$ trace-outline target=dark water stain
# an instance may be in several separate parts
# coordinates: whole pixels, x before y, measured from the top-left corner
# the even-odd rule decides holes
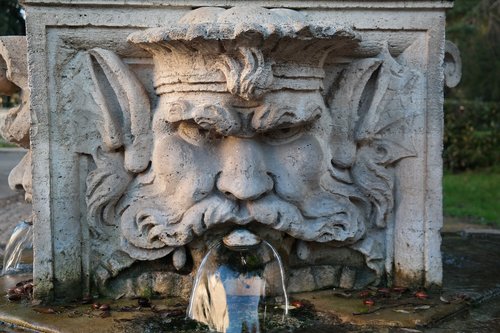
[[[478,293],[500,287],[500,235],[471,235],[447,234],[443,236],[442,248],[443,256],[443,274],[444,288],[460,289],[473,291]]]

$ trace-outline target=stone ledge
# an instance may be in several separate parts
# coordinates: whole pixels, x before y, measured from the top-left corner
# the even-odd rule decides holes
[[[469,306],[464,302],[453,304],[447,304],[441,301],[439,295],[430,295],[430,299],[420,300],[408,295],[404,296],[393,304],[383,304],[384,300],[375,300],[374,306],[368,306],[363,304],[363,299],[355,296],[360,292],[355,292],[349,298],[341,297],[347,293],[328,290],[316,292],[304,293],[291,295],[292,298],[304,300],[311,302],[314,306],[316,311],[336,317],[344,324],[350,324],[363,327],[391,327],[414,328],[431,325],[460,312],[464,310]]]
[[[425,0],[403,1],[386,0],[370,1],[349,0],[339,1],[314,1],[287,0],[283,1],[253,1],[252,4],[265,7],[271,5],[275,7],[310,8],[348,8],[385,8],[389,9],[394,8],[400,9],[405,8],[421,9],[428,8],[450,8],[454,5],[452,0]],[[113,6],[117,7],[121,6],[158,7],[185,6],[225,6],[248,5],[248,1],[242,0],[225,1],[217,0],[213,1],[203,0],[194,0],[190,1],[180,0],[163,0],[149,1],[148,5],[141,0],[24,0],[22,3],[32,5],[62,5],[66,6],[70,5],[79,6],[88,5],[109,6]]]
[[[88,333],[95,332],[98,326],[100,332],[116,333],[124,331],[120,325],[135,321],[146,323],[153,318],[161,319],[168,312],[179,311],[179,303],[186,302],[179,299],[152,300],[151,304],[155,306],[155,310],[145,308],[128,312],[119,310],[125,308],[133,308],[137,301],[131,300],[98,300],[110,304],[111,308],[109,315],[103,316],[100,311],[92,310],[90,304],[83,305],[76,303],[60,306],[45,307],[32,305],[28,302],[22,303],[9,302],[4,298],[0,302],[0,322],[10,326],[23,328],[46,333]],[[465,311],[469,306],[464,302],[456,304],[443,304],[437,295],[433,295],[431,300],[416,300],[412,307],[431,305],[429,309],[414,310],[408,313],[394,312],[405,308],[404,305],[384,309],[373,313],[359,314],[363,309],[367,309],[360,298],[354,297],[347,299],[335,296],[331,289],[327,291],[313,292],[292,295],[292,299],[309,300],[324,320],[340,327],[348,326],[352,328],[351,332],[365,332],[364,328],[371,328],[396,327],[412,329],[431,325]],[[6,286],[3,276],[0,280],[0,287],[7,287],[12,285],[15,281]]]

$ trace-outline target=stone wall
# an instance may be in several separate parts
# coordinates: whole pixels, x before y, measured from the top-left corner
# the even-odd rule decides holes
[[[358,288],[373,284],[434,286],[441,284],[440,230],[442,223],[441,198],[442,103],[445,74],[454,82],[458,74],[454,52],[445,65],[444,12],[452,3],[440,1],[253,1],[176,1],[26,0],[32,155],[36,298],[71,298],[96,290],[104,294],[133,296],[154,293],[185,296],[207,248],[235,228],[245,228],[277,247],[287,269],[289,292],[335,287]]]

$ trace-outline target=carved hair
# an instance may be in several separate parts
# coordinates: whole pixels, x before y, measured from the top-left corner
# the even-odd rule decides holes
[[[236,95],[248,100],[260,97],[269,87],[273,80],[273,75],[271,63],[265,60],[264,56],[261,50],[253,47],[239,47],[238,52],[241,56],[241,63],[237,61],[237,57],[232,57],[225,54],[221,56],[224,61],[220,64],[220,68],[226,77],[228,90],[231,94]]]

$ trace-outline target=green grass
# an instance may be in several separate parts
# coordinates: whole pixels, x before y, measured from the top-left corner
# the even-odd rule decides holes
[[[445,173],[443,182],[444,192],[444,215],[465,218],[470,222],[485,224],[494,224],[500,227],[500,172],[499,168],[494,168],[490,170],[471,171],[455,174]]]
[[[9,148],[16,147],[15,145],[11,144],[6,141],[0,136],[0,148]]]

